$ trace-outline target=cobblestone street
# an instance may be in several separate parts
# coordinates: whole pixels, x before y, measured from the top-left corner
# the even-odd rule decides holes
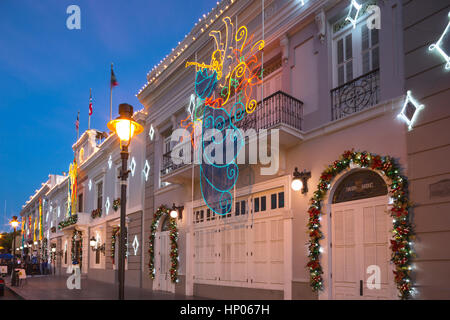
[[[118,293],[118,286],[111,284],[93,280],[82,277],[81,284],[81,290],[69,290],[66,286],[67,277],[61,276],[36,276],[28,278],[20,287],[11,287],[9,278],[6,279],[7,287],[15,292],[19,296],[26,300],[116,300]],[[149,290],[137,288],[125,287],[125,300],[185,300],[200,299],[195,297],[191,297],[164,292],[156,292]],[[12,300],[17,299],[6,287],[4,300]]]

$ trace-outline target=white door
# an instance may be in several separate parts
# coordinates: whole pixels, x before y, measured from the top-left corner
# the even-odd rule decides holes
[[[332,293],[334,299],[395,299],[395,289],[390,262],[390,250],[389,246],[390,232],[392,228],[392,220],[389,216],[388,207],[388,200],[386,196],[341,203],[332,205],[332,280],[333,284]],[[374,266],[380,270],[380,289],[370,289],[367,282],[373,271],[367,274],[368,266]]]
[[[170,244],[169,231],[164,231],[157,234],[155,241],[156,248],[158,248],[158,252],[156,258],[156,278],[157,286],[156,290],[167,291],[174,292],[174,287],[171,281],[170,274],[170,268],[171,264],[170,259]]]

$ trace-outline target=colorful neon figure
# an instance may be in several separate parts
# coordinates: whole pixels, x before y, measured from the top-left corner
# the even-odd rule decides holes
[[[244,144],[244,140],[241,132],[237,127],[246,114],[250,114],[255,110],[257,103],[253,96],[253,87],[262,83],[263,68],[258,61],[258,54],[264,49],[264,40],[260,40],[253,44],[253,35],[248,37],[248,29],[244,26],[238,28],[233,38],[234,25],[229,17],[223,19],[225,27],[224,35],[219,31],[211,31],[209,35],[214,39],[215,49],[212,53],[210,63],[187,62],[185,67],[196,66],[195,89],[196,99],[191,97],[187,118],[181,121],[181,126],[191,131],[191,143],[195,147],[193,135],[196,127],[195,122],[199,120],[199,109],[203,107],[201,143],[197,148],[198,156],[202,160],[200,166],[200,181],[202,196],[207,206],[216,214],[225,215],[231,212],[233,200],[231,190],[236,184],[239,174],[236,158]],[[232,148],[233,152],[230,157],[225,153],[218,159],[217,154],[220,148]],[[205,133],[214,132],[213,136],[206,138]],[[230,107],[229,104],[234,96],[234,104]]]

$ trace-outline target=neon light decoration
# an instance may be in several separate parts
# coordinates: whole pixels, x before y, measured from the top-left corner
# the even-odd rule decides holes
[[[449,22],[446,27],[444,31],[439,39],[436,43],[429,46],[429,50],[431,51],[435,50],[444,58],[446,62],[445,69],[450,69],[450,52],[446,52],[445,50],[450,50],[449,46],[448,48],[448,44],[450,41],[450,35],[448,31],[449,31],[450,27],[450,11],[448,15],[449,19]],[[447,47],[442,47],[447,43]]]
[[[146,159],[145,164],[143,171],[145,177],[145,181],[149,180],[148,179],[148,177],[150,170],[150,166],[148,160],[147,161]]]
[[[411,130],[414,123],[420,110],[422,110],[425,106],[412,97],[411,92],[412,91],[407,91],[407,96],[404,103],[402,110],[398,116],[401,119],[405,121],[408,125],[408,129]]]
[[[92,181],[90,178],[88,185],[89,191],[91,191],[92,187]]]
[[[132,244],[134,251],[134,255],[136,256],[138,251],[139,245],[138,238],[137,240],[137,236],[136,234],[134,240]]]
[[[133,156],[130,164],[130,168],[129,168],[131,171],[133,177],[134,177],[136,166],[136,162],[134,157]]]
[[[199,159],[204,159],[200,165],[200,185],[203,198],[207,206],[216,214],[225,215],[231,211],[233,202],[231,191],[238,179],[239,171],[235,160],[244,143],[243,136],[236,126],[244,117],[247,113],[251,114],[255,109],[258,103],[252,97],[254,87],[262,83],[263,66],[257,60],[265,45],[264,39],[253,43],[253,34],[249,38],[247,29],[244,25],[238,28],[234,26],[229,17],[222,18],[224,25],[224,32],[213,30],[208,34],[213,38],[215,47],[209,63],[201,62],[187,62],[185,67],[196,66],[195,87],[196,98],[191,96],[187,118],[181,122],[181,126],[191,130],[191,143],[195,147],[193,136],[199,116],[199,110],[203,107],[201,142],[197,149]],[[213,159],[208,150],[216,150],[225,144],[229,148],[233,148],[233,157],[225,159]],[[205,137],[205,133],[214,129],[217,135]]]
[[[42,204],[42,200],[40,197],[39,202],[39,240],[42,241],[43,237],[43,221]]]
[[[76,207],[77,203],[77,179],[78,171],[76,159],[75,158],[73,164],[71,164],[69,169],[68,186],[68,191],[67,212],[68,216],[72,216],[72,214],[75,214],[77,209]]]
[[[110,155],[108,161],[108,166],[110,170],[112,166],[112,155]]]
[[[108,196],[105,204],[106,214],[107,216],[109,213],[110,205],[110,201]]]
[[[347,16],[346,19],[347,20],[351,22],[353,26],[353,28],[356,28],[356,22],[358,18],[359,13],[362,7],[356,0],[352,0],[351,3],[351,5]]]
[[[152,124],[149,131],[149,136],[151,141],[153,141],[154,137],[155,130],[154,129]]]

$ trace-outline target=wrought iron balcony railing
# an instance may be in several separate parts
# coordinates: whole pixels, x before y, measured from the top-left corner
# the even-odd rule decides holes
[[[254,129],[257,131],[261,129],[268,129],[280,124],[284,124],[296,129],[300,130],[302,129],[303,107],[303,102],[281,91],[278,91],[259,102],[254,112],[250,114],[246,114],[242,120],[236,123],[237,127],[242,130]],[[179,168],[186,166],[183,163],[178,165],[174,164],[171,158],[171,154],[170,152],[163,155],[161,170],[161,176],[166,175]],[[193,159],[193,155],[191,152],[191,159]],[[234,118],[231,122],[235,123]]]
[[[379,93],[380,89],[379,84],[379,69],[376,69],[359,77],[336,88],[331,90],[332,112],[332,120],[337,120],[375,105],[379,102]]]
[[[268,129],[279,124],[283,124],[288,125],[296,129],[300,130],[302,129],[303,107],[303,102],[281,91],[278,91],[259,102],[254,112],[245,116],[241,121],[237,123],[237,127],[243,130],[252,129],[258,130],[263,129]]]

